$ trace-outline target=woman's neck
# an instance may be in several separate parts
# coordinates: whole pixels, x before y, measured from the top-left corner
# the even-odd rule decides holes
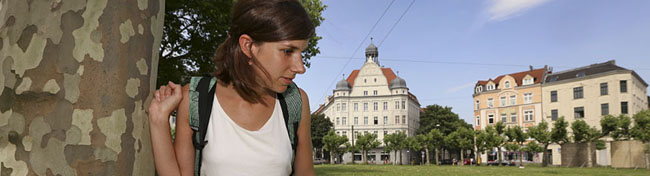
[[[276,98],[277,95],[278,94],[270,90],[267,90],[262,94],[261,101],[259,102],[252,103],[245,100],[237,91],[234,87],[232,83],[227,84],[221,83],[223,82],[218,82],[217,88],[215,92],[216,96],[223,100],[232,101],[237,102],[237,104],[247,104],[250,106],[254,106],[259,105],[268,106],[273,104]]]

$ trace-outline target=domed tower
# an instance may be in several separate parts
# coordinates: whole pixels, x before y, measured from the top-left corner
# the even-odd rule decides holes
[[[350,86],[349,82],[348,82],[344,79],[342,79],[336,84],[336,88],[334,90],[334,95],[337,96],[349,96],[351,90],[351,86]]]
[[[371,37],[371,42],[369,46],[365,49],[365,55],[367,60],[373,59],[371,60],[379,65],[378,58],[378,49],[373,43]]]
[[[389,86],[390,89],[393,94],[407,94],[408,92],[408,88],[405,80],[398,76],[396,78],[392,80]]]

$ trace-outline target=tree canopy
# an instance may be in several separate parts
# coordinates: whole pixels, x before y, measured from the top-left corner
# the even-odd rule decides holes
[[[323,146],[323,138],[329,131],[333,129],[333,124],[329,119],[325,118],[325,114],[312,114],[311,117],[311,132],[312,144],[314,148],[322,148]]]
[[[439,105],[428,105],[420,115],[420,126],[418,130],[417,129],[417,134],[425,134],[429,132],[435,128],[439,129],[444,135],[448,135],[457,129],[462,127],[471,129],[472,125],[468,124],[463,120],[459,118],[458,114],[452,112],[452,107],[443,107]]]

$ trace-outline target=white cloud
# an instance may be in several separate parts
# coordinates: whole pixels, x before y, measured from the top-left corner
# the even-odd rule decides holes
[[[455,93],[463,89],[474,86],[475,84],[475,82],[471,82],[471,83],[464,84],[459,86],[448,88],[446,91],[446,93]]]
[[[529,10],[539,6],[550,1],[551,0],[492,0],[492,3],[488,6],[486,10],[488,17],[488,21],[503,21],[508,19],[522,14]]]

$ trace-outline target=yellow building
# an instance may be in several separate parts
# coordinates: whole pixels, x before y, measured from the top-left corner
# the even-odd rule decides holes
[[[584,120],[591,127],[601,128],[600,121],[603,116],[609,114],[613,115],[626,114],[632,115],[640,111],[648,108],[648,100],[646,91],[648,84],[637,74],[633,71],[617,66],[614,60],[602,63],[594,64],[587,66],[551,74],[547,76],[542,86],[543,99],[542,100],[544,117],[551,124],[559,117],[565,117],[565,120],[570,124],[577,120]],[[602,150],[597,152],[596,156],[598,165],[610,165],[609,154],[609,150]],[[561,164],[560,156],[561,150],[559,145],[550,145],[553,154],[552,162],[555,166]]]

